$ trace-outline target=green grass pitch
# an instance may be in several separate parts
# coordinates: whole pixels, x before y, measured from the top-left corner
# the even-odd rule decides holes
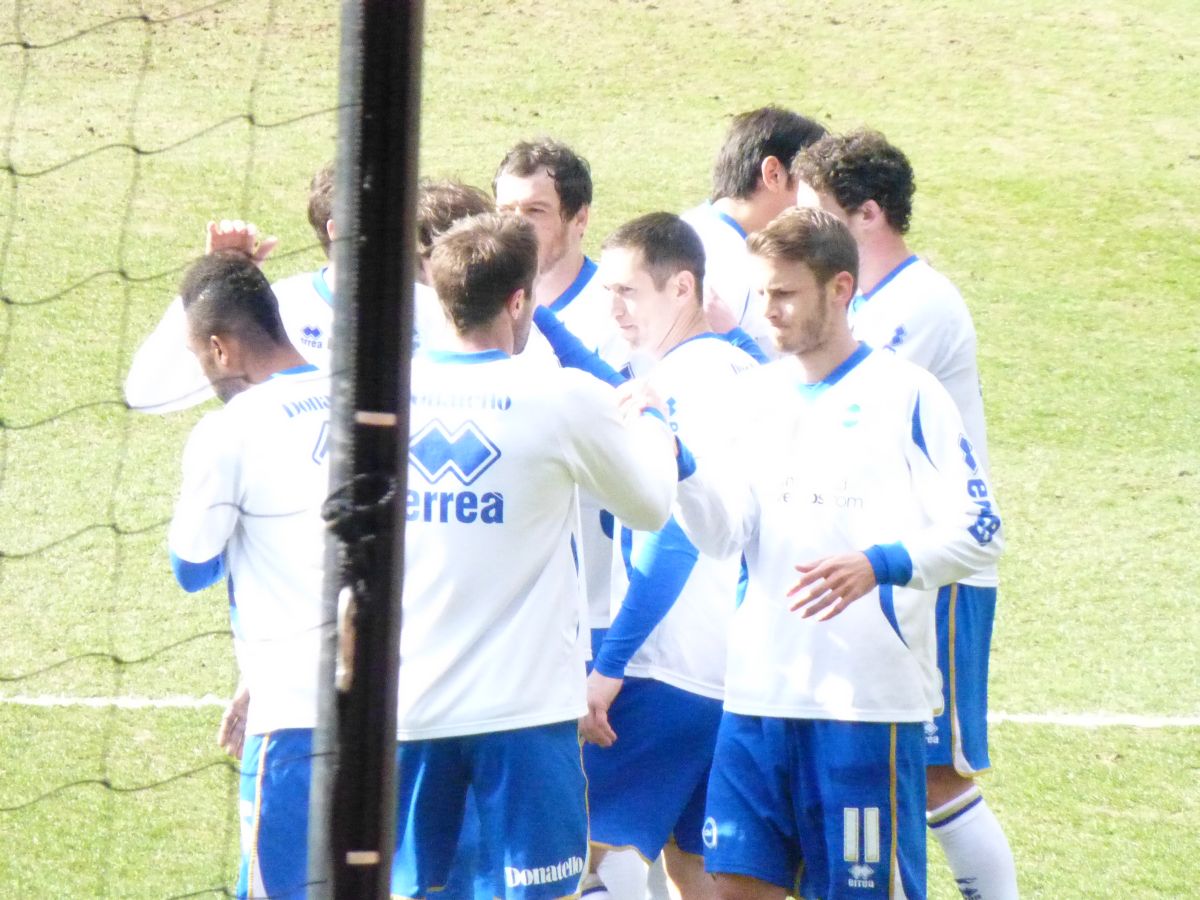
[[[919,178],[912,244],[959,284],[976,319],[996,481],[1009,533],[993,662],[992,707],[1000,712],[1200,716],[1197,536],[1200,532],[1200,345],[1197,109],[1200,57],[1193,0],[1013,0],[746,2],[658,0],[437,0],[427,5],[422,169],[487,186],[497,160],[515,139],[546,133],[566,139],[591,160],[596,187],[588,246],[638,212],[685,209],[706,195],[711,160],[730,115],[772,101],[821,118],[835,129],[873,125],[908,152]],[[284,240],[267,273],[279,278],[320,261],[303,214],[308,177],[335,150],[338,5],[301,0],[0,1],[0,679],[0,897],[165,897],[233,885],[237,840],[235,786],[212,741],[218,709],[28,708],[11,697],[224,697],[235,681],[222,592],[186,597],[169,576],[164,545],[183,442],[199,411],[158,419],[125,410],[119,388],[133,350],[158,319],[210,217],[250,217]],[[1192,897],[1200,845],[1200,728],[1086,728],[1006,722],[993,727],[995,767],[984,786],[1014,845],[1025,897]],[[932,897],[955,897],[948,870],[931,844]]]

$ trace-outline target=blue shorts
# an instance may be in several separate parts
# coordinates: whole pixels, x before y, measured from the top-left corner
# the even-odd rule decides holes
[[[611,748],[584,745],[592,842],[612,847],[631,846],[649,861],[654,859],[673,834],[680,849],[698,855],[704,851],[701,836],[708,776],[722,711],[720,701],[698,695],[653,679],[628,677],[609,712],[609,722],[619,738]]]
[[[925,729],[927,765],[952,766],[961,776],[971,776],[990,769],[987,734],[987,687],[990,646],[997,599],[997,589],[956,584],[941,588],[937,595],[936,612],[938,666],[941,674],[944,709]]]
[[[900,896],[893,888],[893,878],[908,899],[926,897],[925,768],[921,723],[866,723],[753,717],[726,712],[721,722],[709,786],[704,835],[706,871],[747,876],[782,887],[797,897],[854,900]]]
[[[391,894],[402,897],[422,897],[445,886],[458,848],[468,788],[473,789],[482,834],[476,871],[490,876],[492,896],[530,900],[550,900],[577,893],[587,866],[588,832],[586,790],[575,720],[543,726],[436,740],[400,742],[397,751],[398,774],[397,843],[393,864]]]
[[[241,770],[239,796],[241,827],[241,855],[237,893],[238,898],[268,897],[301,900],[306,898],[309,794],[311,782],[312,729],[290,729],[245,737]]]

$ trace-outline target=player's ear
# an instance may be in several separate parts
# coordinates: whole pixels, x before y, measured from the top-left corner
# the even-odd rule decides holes
[[[208,348],[212,358],[215,362],[224,367],[229,367],[232,356],[229,342],[223,336],[215,335],[210,335],[208,339]]]
[[[863,224],[870,227],[874,227],[887,224],[886,216],[877,202],[873,199],[869,199],[862,204],[856,212],[862,216]]]
[[[838,273],[830,280],[828,289],[838,307],[844,311],[848,306],[853,297],[855,290],[855,277],[849,272],[843,271]]]
[[[762,162],[760,168],[760,176],[765,187],[772,192],[791,190],[790,176],[786,166],[775,156],[767,156]]]
[[[578,227],[581,239],[586,230],[589,222],[590,204],[584,204],[577,212],[574,218],[574,224]]]
[[[676,291],[676,298],[682,302],[686,303],[694,299],[697,293],[695,278],[692,272],[686,269],[682,269],[674,276]]]

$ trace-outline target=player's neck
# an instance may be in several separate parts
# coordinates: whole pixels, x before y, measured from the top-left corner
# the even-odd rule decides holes
[[[761,229],[770,222],[774,215],[753,197],[749,198],[742,198],[722,197],[712,202],[713,209],[730,217],[748,234]]]
[[[812,351],[795,355],[799,363],[805,383],[815,384],[824,380],[857,351],[859,343],[852,335],[847,327],[839,331],[828,343]]]
[[[585,256],[581,247],[567,251],[551,269],[538,275],[534,287],[534,298],[537,305],[548,306],[552,304],[571,286],[583,267]]]
[[[678,346],[693,338],[710,331],[702,306],[694,310],[690,310],[673,323],[670,329],[652,352],[655,358],[660,360]]]
[[[861,293],[866,294],[875,289],[891,272],[911,255],[903,236],[890,230],[886,230],[876,235],[872,236],[860,246],[860,258],[858,288]]]
[[[499,350],[510,356],[514,355],[514,336],[510,322],[506,323],[498,317],[487,325],[474,328],[465,333],[457,333],[451,326],[446,344],[447,349],[462,353],[478,353]]]

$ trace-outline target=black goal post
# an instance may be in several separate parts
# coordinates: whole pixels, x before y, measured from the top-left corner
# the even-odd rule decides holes
[[[330,423],[331,482],[324,514],[328,524],[321,694],[314,750],[309,839],[309,897],[345,899],[388,898],[395,833],[396,693],[397,689],[408,433],[409,375],[413,337],[413,298],[423,4],[417,0],[346,0],[342,6],[339,84],[339,117],[334,212],[335,311],[333,345],[333,396]]]

